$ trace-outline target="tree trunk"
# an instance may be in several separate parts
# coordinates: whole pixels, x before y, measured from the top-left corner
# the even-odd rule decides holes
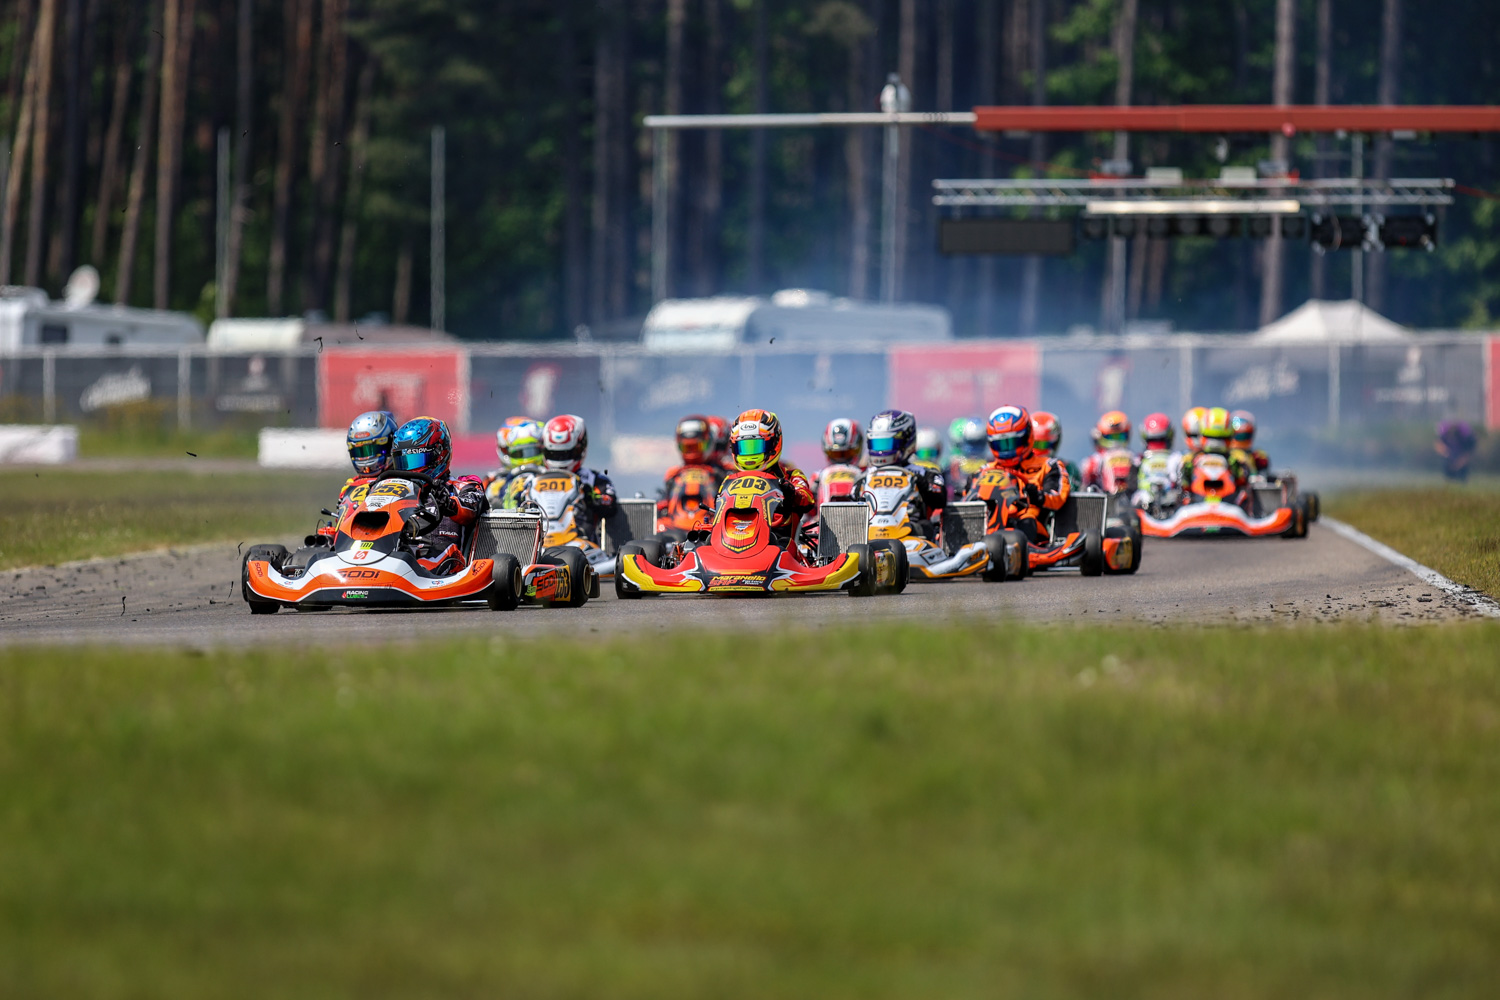
[[[561,81],[566,117],[563,133],[563,174],[564,188],[562,314],[568,334],[584,323],[587,288],[587,263],[584,228],[581,129],[580,113],[582,102],[577,36],[578,32],[576,0],[565,0],[561,27],[560,62]]]
[[[326,40],[325,79],[320,98],[321,143],[314,143],[320,168],[314,173],[317,203],[312,256],[312,280],[306,308],[325,308],[328,298],[334,260],[334,232],[338,211],[344,146],[342,142],[347,93],[348,49],[346,28],[347,0],[324,0],[322,31]]]
[[[747,246],[747,290],[752,294],[762,293],[766,279],[765,252],[768,152],[768,135],[765,129],[752,129],[751,134],[751,161],[750,165]],[[754,107],[755,113],[768,113],[769,105],[768,0],[753,0],[752,54],[753,66]]]
[[[148,23],[148,49],[140,115],[136,138],[137,144],[133,160],[116,275],[115,302],[128,306],[130,299],[147,173],[150,167],[155,132],[156,108],[160,87],[160,64],[163,41],[161,29],[163,7],[167,0],[152,0]]]
[[[21,96],[15,144],[11,152],[11,168],[7,174],[3,208],[0,212],[0,285],[9,284],[11,280],[15,231],[19,215],[21,190],[25,177],[26,159],[32,132],[34,113],[37,65],[39,61],[37,38],[33,36],[21,85]]]
[[[253,100],[253,42],[254,36],[253,13],[254,0],[238,0],[236,30],[236,104],[233,175],[233,192],[229,228],[226,240],[223,286],[219,291],[226,316],[232,316],[239,291],[239,278],[243,249],[244,233],[249,214]]]
[[[591,226],[592,230],[591,260],[590,317],[593,324],[600,325],[606,320],[609,253],[608,233],[610,222],[611,126],[613,117],[610,113],[609,97],[613,35],[608,24],[618,13],[608,0],[598,0],[595,15],[595,47],[593,93],[594,115],[592,166]]]
[[[664,255],[666,264],[664,297],[671,297],[675,285],[674,274],[679,256],[676,235],[682,228],[682,209],[684,202],[679,192],[682,185],[681,156],[682,139],[679,133],[668,129],[661,138],[666,161],[665,167],[666,223],[663,246],[657,249]],[[664,102],[666,115],[683,114],[684,39],[686,22],[686,0],[667,0],[665,87]]]
[[[1113,47],[1118,69],[1115,92],[1115,105],[1130,106],[1133,89],[1134,50],[1139,0],[1122,0],[1114,29]],[[1103,326],[1106,332],[1122,333],[1125,315],[1127,240],[1113,236],[1109,241],[1108,263],[1103,285]],[[1129,159],[1129,133],[1121,131],[1114,135],[1113,159],[1122,164]]]
[[[373,58],[368,58],[361,70],[357,86],[353,130],[350,137],[350,167],[339,247],[337,270],[334,288],[334,314],[336,322],[348,323],[351,313],[351,294],[356,248],[356,228],[360,210],[365,168],[365,154],[369,136],[372,98],[376,74],[376,66]]]
[[[1317,0],[1316,16],[1317,32],[1317,51],[1315,73],[1315,105],[1324,106],[1331,104],[1331,74],[1332,38],[1331,0]],[[1314,252],[1311,256],[1311,298],[1320,300],[1326,298],[1326,260],[1324,254]],[[1327,133],[1319,133],[1316,139],[1317,162],[1314,173],[1318,178],[1329,177],[1328,160],[1331,149]]]
[[[122,20],[115,25],[116,38],[111,109],[103,143],[101,171],[92,229],[91,260],[100,270],[104,268],[114,195],[119,187],[122,145],[133,72],[131,54],[138,24],[133,11],[122,14]]]
[[[977,0],[975,25],[977,58],[977,102],[982,105],[1001,104],[998,91],[999,69],[996,56],[1001,44],[999,0]],[[998,280],[998,266],[994,256],[982,255],[975,261],[976,287],[974,318],[974,333],[980,337],[993,337],[995,332],[996,287]],[[979,175],[985,178],[994,177],[996,172],[995,139],[992,135],[985,141],[979,157]]]
[[[392,307],[392,321],[394,325],[401,326],[407,324],[410,309],[413,269],[413,249],[409,238],[404,238],[397,255]]]
[[[857,301],[867,298],[870,261],[871,215],[869,201],[866,142],[867,129],[851,128],[844,131],[844,153],[848,178],[848,200],[851,225],[848,296]],[[871,47],[865,38],[851,42],[848,52],[847,97],[850,112],[868,109],[870,95],[865,92],[867,50]]]
[[[1028,0],[1030,7],[1030,66],[1032,74],[1031,103],[1035,106],[1046,106],[1046,40],[1047,22],[1044,0]],[[1038,330],[1040,294],[1042,281],[1043,257],[1029,254],[1023,263],[1019,325],[1019,333],[1023,336],[1034,336]],[[1039,172],[1046,155],[1046,134],[1039,131],[1031,135],[1029,154],[1033,169]]]
[[[697,219],[691,234],[690,254],[696,295],[710,295],[720,291],[719,246],[723,193],[724,136],[720,129],[702,131],[703,157],[701,172],[692,188],[697,196]],[[709,114],[722,113],[722,95],[724,80],[723,0],[703,0],[705,39],[702,68],[703,112]]]
[[[887,294],[888,301],[899,302],[905,298],[906,272],[908,264],[908,229],[912,215],[910,210],[912,163],[911,134],[900,134],[897,161],[893,257],[896,262],[893,285]],[[909,91],[916,85],[918,38],[918,20],[916,16],[916,0],[900,0],[897,51],[898,74]],[[914,91],[911,105],[917,104]]]
[[[51,82],[53,74],[52,63],[54,50],[57,0],[41,0],[36,35],[37,57],[37,74],[35,84],[31,178],[31,200],[24,274],[24,284],[35,286],[41,285],[47,210],[47,193],[49,186],[48,161],[51,127]]]
[[[156,202],[156,223],[153,300],[156,309],[170,309],[172,248],[177,196],[177,183],[181,160],[187,83],[194,29],[196,0],[167,0],[163,31],[165,43],[162,59],[162,83]]]
[[[290,65],[283,92],[274,183],[272,230],[268,261],[267,308],[271,315],[282,315],[290,215],[297,155],[298,118],[305,98],[311,57],[313,0],[285,0],[286,58]]]
[[[24,101],[27,85],[25,81],[32,64],[33,36],[31,32],[35,6],[31,0],[18,0],[16,15],[16,32],[7,75],[6,87],[7,109],[15,109],[19,113],[19,104]],[[0,125],[15,134],[11,127],[13,123],[8,120]]]
[[[632,207],[635,199],[632,140],[634,132],[631,118],[630,63],[630,17],[627,11],[614,21],[614,56],[611,63],[610,100],[612,150],[610,154],[612,222],[609,232],[612,267],[610,275],[609,301],[612,317],[620,318],[629,314],[630,292],[633,282],[633,248],[636,242]]]
[[[1382,39],[1377,103],[1388,106],[1395,105],[1398,101],[1402,8],[1401,0],[1384,0],[1382,22]],[[1385,308],[1386,288],[1386,256],[1384,252],[1366,253],[1365,303],[1373,310],[1380,312]],[[1389,135],[1381,135],[1375,142],[1375,178],[1390,179],[1393,157],[1393,144]]]
[[[1273,104],[1284,106],[1292,103],[1295,63],[1296,0],[1277,0],[1276,15],[1276,37],[1272,96]],[[1262,327],[1282,315],[1284,296],[1285,242],[1277,231],[1265,242],[1259,321]],[[1285,135],[1275,134],[1271,141],[1271,160],[1285,164],[1289,154],[1289,141]]]
[[[86,88],[83,45],[84,13],[82,0],[66,0],[64,21],[63,76],[62,172],[58,202],[59,206],[53,248],[55,260],[49,270],[56,280],[65,281],[77,264],[77,236],[81,208],[80,199],[85,149],[85,109],[88,93]]]

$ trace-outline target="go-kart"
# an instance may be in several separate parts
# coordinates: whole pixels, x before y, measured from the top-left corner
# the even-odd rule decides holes
[[[1020,484],[1005,470],[986,468],[975,477],[969,496],[984,502],[987,509],[986,534],[1003,536],[1009,545],[1025,544],[1027,573],[1044,570],[1077,568],[1083,576],[1136,573],[1140,565],[1143,550],[1140,525],[1120,498],[1095,490],[1072,491],[1060,509],[1053,512],[1043,511],[1038,523],[1048,534],[1040,543],[1034,542],[1008,524],[1020,498]]]
[[[580,607],[598,587],[582,554],[544,554],[540,552],[540,518],[534,515],[526,522],[529,542],[516,543],[513,530],[506,546],[497,546],[492,516],[484,517],[462,540],[462,551],[437,554],[436,560],[422,557],[417,539],[431,530],[441,517],[432,502],[438,483],[421,473],[392,471],[380,475],[356,502],[344,504],[330,540],[310,535],[295,561],[282,545],[253,545],[242,562],[241,590],[252,614],[274,614],[283,607],[320,611],[337,606],[362,607],[438,606],[477,602],[496,610],[511,610],[524,601]]]
[[[842,552],[808,558],[799,545],[772,530],[785,496],[774,479],[753,473],[738,473],[723,482],[705,541],[687,544],[650,539],[625,543],[619,548],[614,586],[619,599],[635,599],[648,594],[777,594],[846,591],[856,596],[902,592],[908,579],[904,547],[895,542],[856,542]],[[837,527],[824,522],[818,535],[825,550],[838,538]],[[704,531],[701,520],[694,533]]]
[[[1201,453],[1194,457],[1187,481],[1181,485],[1177,504],[1139,511],[1141,526],[1146,536],[1166,538],[1180,537],[1227,536],[1301,538],[1307,534],[1307,509],[1304,501],[1287,502],[1286,486],[1277,483],[1243,489],[1238,485],[1226,455]]]
[[[663,498],[656,501],[654,527],[655,536],[662,541],[683,541],[697,519],[700,511],[712,509],[716,495],[718,478],[712,468],[698,465],[688,465],[682,467],[672,481]]]
[[[584,535],[580,528],[580,515],[586,486],[577,474],[566,470],[547,470],[529,477],[519,493],[517,509],[539,512],[544,521],[542,546],[545,552],[554,553],[566,548],[581,552],[596,575],[607,581],[615,573],[615,559],[596,542]]]
[[[862,481],[862,498],[870,506],[868,536],[870,541],[890,540],[900,542],[905,548],[912,579],[922,581],[947,580],[978,576],[989,582],[1019,577],[1022,558],[1007,550],[1007,539],[999,533],[988,537],[976,532],[972,541],[963,523],[961,511],[945,513],[940,542],[929,537],[912,518],[913,507],[920,504],[915,477],[906,469],[894,466],[870,469]]]
[[[820,505],[824,503],[847,501],[853,496],[856,485],[865,473],[855,465],[836,463],[825,468],[818,474],[817,485],[817,499]]]

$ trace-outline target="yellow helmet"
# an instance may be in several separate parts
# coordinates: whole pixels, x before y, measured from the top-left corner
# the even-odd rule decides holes
[[[783,437],[778,418],[774,412],[758,409],[743,411],[737,418],[730,433],[730,449],[737,468],[742,471],[759,471],[775,465],[780,459],[783,443]]]
[[[1228,454],[1232,432],[1230,414],[1225,408],[1215,407],[1207,411],[1202,422],[1201,431],[1202,442],[1200,447],[1206,451]]]
[[[1189,448],[1199,447],[1199,440],[1202,430],[1202,426],[1208,410],[1201,406],[1195,406],[1186,411],[1181,421],[1181,425],[1185,441]]]

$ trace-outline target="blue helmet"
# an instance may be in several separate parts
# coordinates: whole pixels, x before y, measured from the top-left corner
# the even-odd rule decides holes
[[[911,413],[900,410],[885,410],[873,417],[867,430],[867,454],[871,466],[905,464],[911,459],[916,445],[917,429],[915,419]]]
[[[392,413],[388,411],[371,411],[360,414],[352,421],[347,432],[346,441],[349,457],[356,471],[362,475],[378,475],[388,469],[397,424]]]
[[[447,478],[452,455],[451,436],[445,423],[440,419],[425,416],[415,418],[402,425],[395,435],[392,470],[404,472],[418,472],[437,479]]]

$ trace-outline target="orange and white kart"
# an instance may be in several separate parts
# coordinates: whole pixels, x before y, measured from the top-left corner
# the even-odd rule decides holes
[[[864,474],[864,470],[852,464],[836,463],[825,468],[818,473],[816,494],[819,504],[851,500],[857,484]]]
[[[648,594],[779,594],[846,591],[856,596],[901,592],[906,584],[903,561],[904,550],[897,542],[871,543],[863,541],[865,526],[862,520],[859,541],[841,552],[809,559],[798,546],[778,537],[770,528],[785,498],[775,479],[754,473],[738,473],[727,478],[721,486],[706,540],[698,544],[646,540],[627,542],[619,548],[614,586],[619,599],[635,599]],[[838,536],[837,526],[823,523],[819,540],[826,549]],[[867,509],[862,503],[842,505]],[[694,533],[703,530],[701,520]]]
[[[1138,512],[1144,535],[1162,538],[1216,536],[1266,537],[1275,536],[1291,538],[1306,537],[1308,513],[1306,501],[1294,498],[1288,503],[1287,487],[1281,484],[1242,488],[1237,482],[1226,456],[1210,453],[1199,453],[1193,458],[1186,482],[1180,485],[1179,504],[1165,510],[1160,504]],[[1290,487],[1295,491],[1295,479]]]
[[[543,555],[541,551],[541,518],[535,515],[485,516],[465,535],[461,552],[444,554],[436,561],[419,557],[413,540],[436,525],[438,516],[429,501],[435,485],[431,478],[415,472],[384,472],[357,501],[343,506],[330,545],[298,550],[306,563],[293,562],[282,545],[255,545],[244,555],[240,588],[252,614],[274,614],[283,607],[320,611],[335,607],[419,607],[473,603],[510,611],[523,601],[580,607],[598,587],[582,554]]]
[[[1004,537],[1007,546],[1018,549],[1025,557],[1026,572],[1076,568],[1084,576],[1132,574],[1139,570],[1142,554],[1141,533],[1132,516],[1117,498],[1096,490],[1073,491],[1058,511],[1043,511],[1038,521],[1048,536],[1039,544],[1030,541],[1022,532],[1009,526],[1011,514],[1020,498],[1020,485],[1005,470],[986,468],[976,475],[971,484],[969,498],[984,502],[986,511],[985,534]]]

